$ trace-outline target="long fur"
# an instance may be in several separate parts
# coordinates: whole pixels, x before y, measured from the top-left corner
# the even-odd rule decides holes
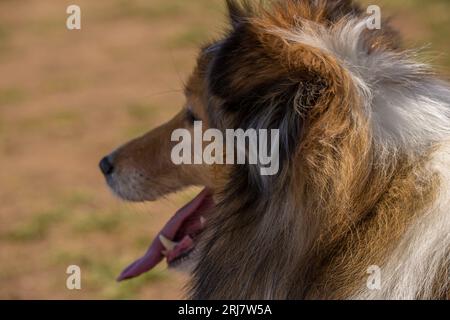
[[[382,30],[369,31],[366,27],[366,15],[350,0],[283,0],[272,2],[270,7],[229,0],[229,7],[232,29],[224,39],[213,44],[203,51],[198,72],[207,89],[207,109],[211,126],[222,128],[280,128],[282,137],[280,173],[275,177],[261,177],[254,166],[239,166],[219,170],[222,184],[217,197],[218,203],[202,236],[198,262],[191,284],[191,297],[198,299],[224,298],[237,299],[333,298],[346,299],[382,298],[395,299],[449,298],[450,219],[450,90],[447,84],[437,79],[426,65],[415,61],[415,54],[398,49],[398,38],[385,21]],[[367,268],[372,265],[380,266],[382,279],[381,290],[369,290],[366,285]]]

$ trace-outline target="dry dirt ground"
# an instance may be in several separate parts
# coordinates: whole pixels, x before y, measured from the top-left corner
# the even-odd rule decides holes
[[[118,285],[114,279],[127,264],[144,253],[152,238],[174,211],[191,197],[196,190],[190,190],[154,203],[135,205],[124,203],[113,197],[106,187],[97,167],[99,159],[120,144],[170,118],[183,105],[182,86],[194,64],[197,45],[219,35],[224,25],[222,0],[70,0],[0,0],[0,298],[7,299],[80,299],[154,299],[183,298],[184,276],[167,271],[164,264],[143,277]],[[407,36],[409,46],[430,44],[428,56],[445,71],[450,64],[448,39],[450,3],[445,0],[420,1],[416,0],[374,1],[369,2],[386,5],[384,12],[397,12],[395,22]],[[65,26],[66,7],[74,2],[82,8],[82,31],[68,31]],[[80,265],[82,272],[82,290],[66,290],[66,267],[73,264]]]

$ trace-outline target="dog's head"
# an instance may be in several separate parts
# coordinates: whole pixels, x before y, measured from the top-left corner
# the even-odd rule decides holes
[[[254,8],[246,2],[240,4],[230,0],[228,4],[231,28],[225,37],[204,47],[200,52],[197,65],[186,86],[186,102],[179,114],[166,124],[121,147],[103,159],[99,165],[111,189],[121,198],[131,201],[150,201],[189,186],[204,186],[205,190],[172,218],[153,243],[147,254],[124,271],[120,279],[133,277],[151,268],[166,256],[169,263],[176,265],[194,252],[196,238],[208,224],[208,212],[214,206],[213,195],[228,187],[240,192],[254,193],[254,198],[259,194],[270,195],[273,190],[278,190],[288,177],[304,171],[300,169],[301,163],[310,164],[305,181],[319,171],[333,171],[337,160],[337,145],[345,146],[349,153],[364,152],[366,138],[361,129],[367,126],[355,79],[346,69],[341,61],[320,40],[339,29],[339,23],[363,17],[363,13],[348,0],[325,1],[279,0],[269,8]],[[228,129],[279,129],[279,169],[273,176],[260,175],[259,164],[175,164],[171,157],[178,142],[173,140],[173,133],[181,128],[195,136],[195,121],[202,121],[204,131],[211,127],[224,133]],[[361,50],[366,54],[393,46],[385,29],[362,36]],[[200,147],[201,154],[209,143],[203,141]],[[196,150],[195,142],[192,138],[192,150]]]

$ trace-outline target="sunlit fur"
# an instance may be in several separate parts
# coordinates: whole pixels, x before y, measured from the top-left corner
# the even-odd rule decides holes
[[[228,0],[230,27],[225,36],[201,50],[197,66],[186,87],[187,106],[209,127],[221,129],[276,128],[280,130],[280,172],[275,176],[261,176],[256,165],[175,166],[170,161],[170,135],[174,128],[185,127],[192,130],[192,124],[186,123],[183,111],[167,124],[119,149],[114,155],[116,171],[109,184],[120,196],[131,200],[151,200],[189,185],[205,185],[214,190],[216,205],[209,214],[195,253],[197,263],[189,287],[189,297],[197,299],[449,299],[450,222],[450,90],[448,85],[436,77],[427,65],[417,62],[416,53],[402,50],[398,36],[384,20],[380,31],[366,28],[367,14],[349,0],[279,0],[259,2]],[[368,268],[373,265],[381,267],[381,290],[368,290]]]
[[[230,170],[228,182],[220,189],[218,206],[204,236],[200,259],[192,280],[192,298],[387,298],[391,299],[444,298],[448,296],[448,281],[450,214],[449,174],[450,92],[446,84],[436,79],[426,65],[414,61],[414,54],[399,50],[397,35],[384,23],[382,30],[369,31],[366,26],[367,17],[349,1],[292,1],[285,0],[266,7],[228,1],[233,27],[227,38],[213,45],[206,54],[211,56],[205,75],[210,94],[208,106],[213,125],[220,127],[278,127],[282,133],[282,172],[274,179],[266,182],[253,168],[234,168]],[[370,291],[366,285],[370,265],[380,265],[382,278],[381,290]]]

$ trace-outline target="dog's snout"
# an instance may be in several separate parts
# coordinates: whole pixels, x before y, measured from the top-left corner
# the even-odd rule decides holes
[[[104,175],[109,175],[113,173],[114,169],[113,163],[112,162],[109,156],[106,156],[100,161],[99,165],[100,169]]]

